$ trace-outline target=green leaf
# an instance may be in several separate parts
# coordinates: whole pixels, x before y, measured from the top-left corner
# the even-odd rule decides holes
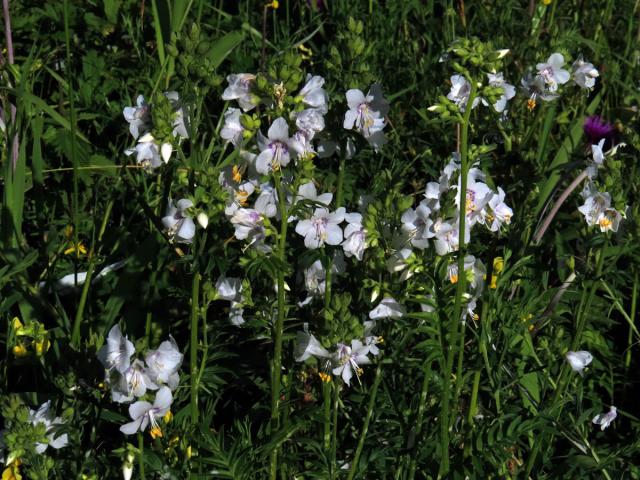
[[[215,69],[219,66],[235,47],[237,47],[244,39],[244,33],[240,31],[234,31],[225,35],[213,44],[209,53],[210,59]]]

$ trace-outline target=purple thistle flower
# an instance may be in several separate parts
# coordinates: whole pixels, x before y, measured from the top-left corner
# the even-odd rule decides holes
[[[606,139],[605,148],[611,148],[614,141],[615,133],[615,129],[614,125],[607,122],[601,117],[597,115],[588,116],[585,122],[583,128],[588,141],[591,145],[598,144],[601,139]]]

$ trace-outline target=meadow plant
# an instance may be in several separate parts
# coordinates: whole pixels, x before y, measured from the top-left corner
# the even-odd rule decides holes
[[[0,315],[8,325],[2,332],[0,457],[4,480],[59,478],[399,479],[474,478],[640,478],[636,463],[640,425],[633,396],[637,391],[638,228],[637,224],[638,74],[637,21],[613,6],[551,1],[507,4],[519,15],[479,2],[355,2],[282,2],[106,1],[100,6],[67,0],[36,6],[5,3],[6,55],[2,54],[2,220],[0,234]],[[615,22],[619,29],[604,31],[601,22]]]

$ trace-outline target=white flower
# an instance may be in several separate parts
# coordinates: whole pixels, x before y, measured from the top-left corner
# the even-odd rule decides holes
[[[298,159],[304,160],[313,158],[317,152],[315,151],[312,143],[309,134],[302,130],[296,132],[290,140],[289,144],[291,148],[296,154]]]
[[[107,343],[101,347],[97,354],[97,358],[110,373],[113,369],[122,374],[129,368],[131,356],[135,353],[135,348],[132,342],[122,335],[120,328],[117,324],[110,329],[107,339]]]
[[[217,291],[217,295],[216,299],[226,300],[234,302],[242,302],[242,278],[226,277],[224,275],[220,275],[215,285]]]
[[[288,124],[284,118],[280,117],[273,122],[268,131],[268,138],[265,138],[259,131],[258,136],[258,144],[261,152],[256,159],[256,169],[259,174],[268,174],[288,165],[290,161],[289,145],[290,141],[288,131]]]
[[[450,79],[452,85],[450,91],[447,95],[447,98],[457,105],[461,112],[465,111],[471,91],[471,85],[467,79],[462,75],[454,75],[450,77]],[[480,98],[476,97],[473,102],[472,109],[476,107],[480,101]]]
[[[611,208],[607,208],[598,216],[598,224],[600,231],[604,233],[609,231],[616,232],[618,231],[619,225],[623,218],[623,215],[615,209]]]
[[[387,100],[383,96],[380,84],[372,84],[366,97],[364,96],[363,92],[357,89],[352,89],[347,91],[346,96],[349,109],[345,114],[343,125],[345,129],[354,129],[363,135],[364,138],[378,151],[385,142],[384,135],[382,131],[386,125],[384,118],[389,110],[389,105]]]
[[[174,128],[172,132],[174,137],[189,138],[188,132],[185,123],[186,112],[180,101],[178,92],[173,91],[164,92],[165,97],[169,100],[172,107],[174,116],[172,124]]]
[[[420,249],[424,249],[428,247],[428,239],[434,236],[430,229],[433,223],[430,218],[431,210],[427,205],[427,201],[423,200],[415,210],[410,208],[402,214],[401,218],[402,226],[402,230],[409,238],[411,245]]]
[[[369,312],[369,318],[373,320],[385,318],[400,318],[404,316],[406,312],[406,308],[391,297],[384,297],[382,301],[375,308]]]
[[[28,421],[33,425],[44,424],[46,429],[46,435],[48,439],[48,443],[36,443],[35,449],[38,454],[43,454],[50,445],[52,448],[59,449],[68,445],[68,436],[66,433],[58,436],[56,436],[56,425],[60,425],[66,423],[59,417],[54,417],[54,414],[50,410],[52,402],[48,401],[39,407],[37,411],[30,410]]]
[[[333,198],[333,194],[328,192],[318,195],[316,187],[313,181],[301,185],[298,189],[297,195],[294,202],[296,203],[300,201],[307,200],[313,202],[322,204],[328,207]]]
[[[515,96],[516,92],[514,86],[510,84],[505,81],[502,73],[495,73],[497,74],[488,73],[488,82],[490,86],[495,87],[500,87],[503,89],[503,93],[501,97],[493,104],[493,108],[499,113],[502,113],[505,109],[508,101]],[[486,100],[482,99],[483,104],[487,105]]]
[[[583,375],[583,371],[585,367],[591,363],[593,359],[592,355],[587,351],[578,351],[576,352],[570,351],[566,353],[566,358],[571,367],[573,371],[577,372],[581,375]]]
[[[302,102],[311,107],[318,110],[318,112],[324,115],[328,110],[327,104],[328,100],[328,96],[326,92],[322,87],[325,81],[321,76],[314,76],[307,74],[306,83],[301,90],[298,95],[302,100]]]
[[[574,80],[581,88],[592,89],[595,85],[595,80],[599,75],[598,70],[590,63],[583,60],[582,56],[581,56],[572,64],[572,75]]]
[[[362,215],[359,213],[347,213],[344,218],[348,224],[345,228],[344,235],[345,240],[342,244],[344,252],[347,257],[355,256],[360,261],[362,260],[364,251],[366,247],[366,231],[362,225]]]
[[[255,79],[255,75],[244,73],[228,75],[227,80],[229,85],[222,94],[222,99],[226,101],[237,99],[240,106],[244,112],[254,109],[258,102],[258,101],[251,92],[251,88],[252,84]]]
[[[603,164],[605,156],[603,152],[604,142],[605,144],[606,138],[602,138],[598,144],[592,144],[591,148],[592,152],[593,161],[596,165],[600,166]]]
[[[433,224],[431,228],[435,235],[435,239],[434,237],[436,253],[441,256],[451,253],[459,249],[459,228],[456,221],[453,220],[445,221],[440,218],[438,218]],[[465,233],[464,244],[468,243],[470,239],[470,228],[465,228]]]
[[[373,334],[373,330],[377,323],[373,320],[363,322],[364,328],[364,344],[369,348],[369,352],[376,357],[380,352],[380,351],[376,344],[383,343],[382,337]]]
[[[331,355],[311,333],[306,330],[297,332],[294,357],[297,362],[302,362],[313,356],[319,358],[329,358]]]
[[[485,216],[485,221],[490,231],[494,232],[498,231],[503,224],[510,224],[513,213],[512,209],[504,203],[505,193],[499,186],[498,188],[498,193],[492,195],[492,196],[488,203],[489,211]]]
[[[235,212],[230,220],[235,228],[235,235],[236,239],[241,240],[247,239],[250,240],[250,245],[261,244],[266,237],[265,230],[263,224],[263,218],[260,213],[253,209],[240,208]]]
[[[242,142],[244,129],[240,122],[241,111],[238,109],[229,107],[224,115],[224,124],[220,132],[220,136],[225,140],[232,143],[234,146],[238,146]]]
[[[546,63],[540,63],[536,65],[539,75],[543,78],[544,82],[548,85],[551,92],[557,91],[559,85],[565,84],[570,78],[570,73],[566,70],[562,68],[564,64],[564,57],[559,53],[553,53],[548,59]]]
[[[404,248],[399,248],[394,250],[392,254],[385,263],[388,272],[391,273],[403,272],[403,276],[407,271],[408,261],[411,256],[413,252],[411,248],[406,247]],[[405,279],[409,278],[412,275],[407,274]]]
[[[544,78],[540,75],[533,76],[528,72],[521,81],[522,86],[529,97],[529,101],[531,105],[529,108],[531,109],[535,107],[538,97],[545,101],[551,101],[557,98],[558,95],[546,87]]]
[[[586,195],[584,204],[578,208],[579,212],[583,214],[587,223],[587,225],[592,226],[598,225],[602,214],[610,207],[611,201],[611,196],[606,192],[600,192],[594,189],[592,190],[585,190],[582,196]]]
[[[341,343],[337,345],[338,349],[335,355],[335,359],[339,366],[333,369],[333,374],[337,376],[341,376],[344,382],[349,385],[354,372],[358,378],[363,374],[360,365],[371,364],[370,360],[367,356],[370,350],[369,346],[364,346],[360,340],[351,340],[351,347]]]
[[[615,406],[611,406],[609,412],[597,415],[592,419],[592,423],[599,425],[601,430],[605,429],[616,419],[617,415],[617,410]]]
[[[306,109],[296,114],[296,126],[306,134],[307,138],[311,139],[318,133],[325,129],[325,122],[321,112],[316,109]]]
[[[344,207],[340,207],[335,212],[331,212],[326,208],[317,208],[310,219],[300,220],[297,224],[295,230],[298,234],[305,237],[304,243],[307,248],[314,249],[321,247],[326,243],[330,245],[339,245],[343,240],[343,233],[342,229],[339,225],[344,219],[345,215],[345,211]]]
[[[145,134],[139,141],[135,147],[125,150],[125,154],[129,156],[135,153],[137,163],[144,167],[145,169],[150,170],[157,168],[163,164],[159,148],[150,134]],[[143,138],[147,141],[142,141]]]
[[[159,388],[151,379],[147,370],[142,362],[136,359],[122,375],[116,385],[112,390],[112,400],[119,403],[130,402],[135,397],[140,397],[144,395],[148,389],[155,390]]]
[[[169,199],[165,217],[162,218],[162,223],[172,241],[183,243],[192,243],[195,232],[195,224],[192,219],[187,213],[187,210],[193,206],[193,201],[186,199],[181,199],[174,205],[171,199]]]
[[[476,222],[484,223],[486,215],[485,207],[492,198],[494,194],[485,183],[476,181],[476,177],[481,177],[482,173],[477,169],[473,168],[468,172],[466,195],[465,208],[466,218],[469,226],[472,227]],[[460,195],[456,193],[455,200],[458,210],[460,207]],[[458,193],[461,187],[461,178],[459,178],[456,190]]]
[[[143,96],[139,95],[136,100],[137,105],[134,107],[125,107],[123,111],[123,115],[126,121],[129,123],[130,134],[137,140],[141,133],[148,131],[151,127],[150,106],[145,101]]]
[[[129,452],[124,462],[123,463],[122,468],[123,480],[131,480],[133,472],[133,462],[135,458],[133,454]]]
[[[153,438],[163,435],[156,418],[165,416],[169,410],[173,400],[172,394],[169,388],[163,387],[157,391],[153,405],[146,401],[138,401],[129,406],[129,414],[133,421],[120,427],[120,431],[127,435],[132,435],[139,431],[145,431],[150,423],[152,428],[150,432]]]
[[[171,390],[175,390],[179,382],[179,376],[178,372],[183,360],[183,355],[179,350],[175,341],[172,336],[169,336],[169,340],[162,342],[159,346],[157,350],[149,350],[145,356],[145,361],[148,367],[148,373],[153,382],[157,384],[167,384]]]

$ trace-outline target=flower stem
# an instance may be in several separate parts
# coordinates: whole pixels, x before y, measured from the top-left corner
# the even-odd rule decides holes
[[[146,479],[145,478],[144,453],[144,438],[142,433],[138,433],[138,438],[139,460],[139,468],[140,470],[139,477],[142,480]]]
[[[352,463],[349,475],[347,480],[353,480],[356,472],[368,430],[374,407],[378,388],[383,375],[381,375],[382,369],[382,362],[379,362],[377,367],[373,385],[372,384],[365,420],[360,437]]]
[[[425,410],[426,410],[426,400],[428,392],[429,378],[431,371],[431,363],[429,363],[425,369],[416,418],[415,423],[415,432],[414,443],[411,450],[409,469],[407,478],[410,480],[414,479],[417,462],[416,461],[416,453],[420,440]]]
[[[459,195],[459,215],[458,264],[458,280],[454,306],[454,315],[451,321],[449,341],[443,381],[443,389],[441,407],[441,433],[441,453],[439,477],[445,477],[449,471],[449,446],[450,440],[449,436],[450,418],[449,414],[450,404],[450,389],[448,383],[450,383],[455,353],[456,339],[458,335],[458,325],[460,324],[462,308],[462,296],[465,292],[466,278],[464,271],[465,243],[464,245],[466,222],[466,199],[468,164],[468,131],[469,133],[471,107],[476,96],[477,87],[475,81],[470,81],[471,89],[461,128],[460,157],[461,165],[460,175],[461,175]],[[464,331],[460,341],[461,349],[464,350]]]
[[[337,440],[338,420],[339,404],[339,394],[340,388],[338,384],[334,382],[333,387],[333,391],[334,395],[333,400],[333,420],[332,418],[333,428],[331,444],[331,455],[330,462],[331,480],[335,479],[337,476]]]
[[[198,405],[198,369],[197,360],[198,338],[199,302],[200,274],[196,271],[193,276],[191,306],[191,329],[190,352],[190,376],[191,380],[190,397],[191,422],[193,426],[197,423],[199,414]]]
[[[279,426],[279,407],[281,383],[282,347],[285,313],[285,273],[283,269],[279,269],[277,273],[277,314],[276,323],[274,329],[274,349],[272,371],[271,422],[270,426],[272,436]],[[276,173],[274,176],[278,197],[280,216],[281,220],[279,233],[277,255],[279,260],[286,263],[286,239],[288,223],[287,207],[285,193],[282,187],[280,174]],[[278,462],[278,454],[280,443],[273,450],[271,454],[270,471],[270,476],[271,480],[275,480],[277,476]]]

